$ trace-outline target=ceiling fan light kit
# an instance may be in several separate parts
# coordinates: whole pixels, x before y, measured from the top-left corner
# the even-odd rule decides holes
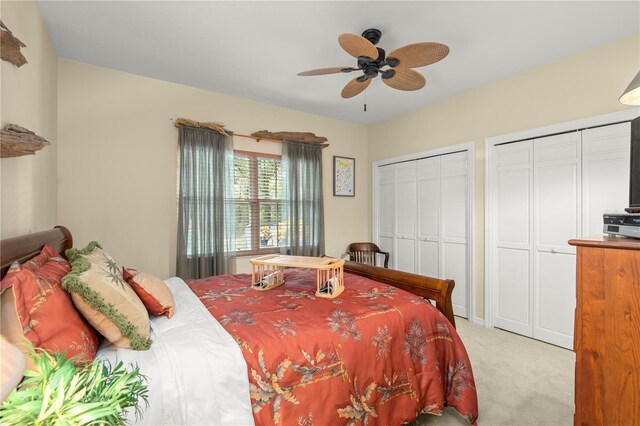
[[[353,79],[345,85],[341,93],[342,98],[350,98],[359,94],[368,87],[372,79],[380,75],[382,80],[386,85],[395,89],[407,91],[419,90],[426,85],[426,80],[421,74],[411,69],[426,66],[439,61],[446,57],[449,52],[449,47],[441,43],[427,42],[410,44],[392,51],[387,56],[384,49],[374,46],[380,41],[382,34],[379,29],[366,29],[361,36],[349,33],[341,34],[338,38],[339,44],[347,53],[357,59],[357,68],[347,66],[316,69],[302,72],[297,75],[302,76],[310,76],[361,71],[363,74]]]

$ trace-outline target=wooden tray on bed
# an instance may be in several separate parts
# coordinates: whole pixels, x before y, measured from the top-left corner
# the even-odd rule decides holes
[[[269,290],[284,284],[284,268],[293,268],[316,269],[316,291],[315,296],[323,298],[334,298],[340,295],[344,290],[344,277],[343,268],[345,260],[326,257],[316,257],[281,255],[274,254],[259,257],[250,260],[252,267],[252,274],[251,287],[256,290],[262,291]]]
[[[382,282],[434,301],[437,307],[455,327],[451,297],[452,292],[455,284],[453,280],[444,280],[368,265],[345,261],[344,266],[344,271]],[[23,262],[38,254],[44,245],[48,244],[63,255],[65,250],[72,247],[72,234],[68,229],[62,226],[58,226],[53,229],[3,240],[0,243],[0,255],[1,277],[3,277],[12,262],[17,261]]]

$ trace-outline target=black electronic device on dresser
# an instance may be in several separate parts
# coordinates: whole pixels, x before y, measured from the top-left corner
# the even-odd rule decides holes
[[[631,121],[631,143],[630,174],[629,197],[629,207],[624,210],[628,213],[609,213],[603,215],[603,232],[608,234],[619,235],[636,238],[640,238],[640,116]]]
[[[625,210],[629,213],[640,213],[640,116],[631,121],[631,150],[630,173],[630,188],[629,207]]]
[[[609,234],[626,236],[627,237],[640,238],[640,213],[622,213],[618,214],[603,214],[604,227],[603,232]]]

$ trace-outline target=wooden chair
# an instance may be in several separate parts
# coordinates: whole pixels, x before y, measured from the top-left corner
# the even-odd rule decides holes
[[[381,251],[379,247],[376,244],[367,242],[357,242],[349,244],[347,252],[351,261],[376,266],[376,259],[378,254],[385,255],[384,268],[388,268],[389,257],[389,253]]]

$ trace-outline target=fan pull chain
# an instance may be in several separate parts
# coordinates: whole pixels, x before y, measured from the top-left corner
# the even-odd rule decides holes
[[[364,94],[364,112],[368,111],[367,110],[366,101],[366,93],[367,93],[365,89]]]

